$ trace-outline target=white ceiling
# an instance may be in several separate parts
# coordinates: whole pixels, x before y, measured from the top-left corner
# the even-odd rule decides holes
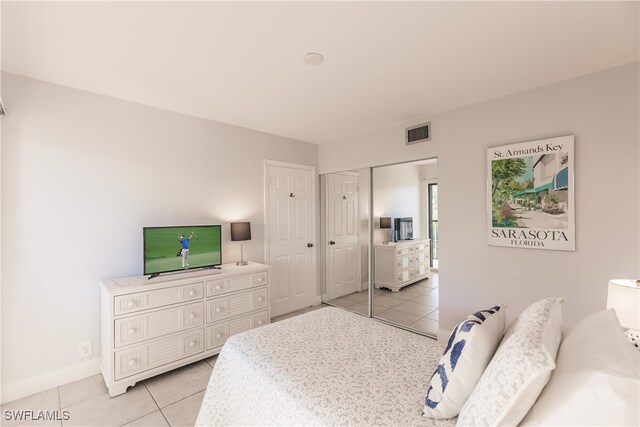
[[[103,2],[2,2],[2,70],[101,94],[311,142],[322,143],[424,117],[428,115],[638,60],[639,44],[639,2],[569,2],[485,3],[475,2],[343,3],[261,2],[255,3]],[[315,67],[306,65],[301,58],[308,52],[323,53],[325,62]]]

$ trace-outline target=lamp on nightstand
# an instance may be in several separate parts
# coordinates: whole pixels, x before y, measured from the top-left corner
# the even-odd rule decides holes
[[[626,329],[625,334],[635,347],[640,347],[640,342],[639,338],[640,330],[640,280],[630,280],[617,279],[609,281],[608,287],[607,304],[607,309],[613,308],[615,311],[622,327]]]
[[[392,228],[391,221],[391,217],[380,217],[380,229],[385,229],[389,230]],[[386,241],[382,243],[388,244],[390,239],[386,240],[388,241]]]
[[[235,223],[230,223],[230,229],[231,241],[244,241],[251,240],[251,231],[250,222],[239,222]],[[248,261],[244,261],[243,254],[243,246],[241,243],[241,261],[235,264],[239,266],[244,266],[248,265]]]

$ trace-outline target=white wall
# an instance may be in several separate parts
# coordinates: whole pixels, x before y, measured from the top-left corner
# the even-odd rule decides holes
[[[379,229],[379,217],[385,217],[413,217],[414,238],[421,238],[422,222],[420,172],[420,166],[411,164],[397,164],[373,169],[373,205],[375,225],[374,230],[374,244],[388,240],[389,231]]]
[[[2,119],[2,267],[2,386],[5,400],[11,400],[43,378],[52,383],[65,376],[82,375],[72,367],[78,366],[77,343],[92,339],[95,357],[100,351],[98,279],[142,274],[142,226],[223,223],[223,261],[230,262],[240,259],[239,244],[229,242],[229,221],[251,220],[253,240],[245,245],[245,258],[262,263],[264,243],[263,205],[263,159],[272,159],[317,166],[317,146],[272,135],[161,110],[8,74],[2,74],[3,99],[10,113]],[[96,358],[90,366],[82,364],[85,373],[94,369]]]
[[[640,273],[639,226],[639,65],[634,63],[429,117],[418,118],[417,123],[430,119],[432,125],[432,141],[405,147],[404,140],[404,125],[385,129],[320,146],[320,173],[433,157],[438,157],[440,252],[440,286],[441,328],[450,329],[460,319],[477,309],[501,302],[510,302],[509,319],[513,318],[531,303],[543,297],[558,295],[568,299],[564,305],[565,324],[569,327],[586,314],[606,307],[607,281],[612,278],[635,278]],[[576,252],[564,252],[487,246],[486,241],[486,188],[485,151],[488,146],[575,133],[576,139]]]
[[[436,181],[437,179],[437,162],[436,162],[428,164],[422,165],[421,164],[419,170],[420,178],[424,180]]]

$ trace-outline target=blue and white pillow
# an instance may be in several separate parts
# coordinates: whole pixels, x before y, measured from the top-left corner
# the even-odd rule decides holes
[[[422,416],[436,419],[451,418],[457,416],[479,380],[494,354],[504,334],[506,304],[477,312],[462,320],[453,330],[437,367],[431,378],[430,386],[428,388]]]

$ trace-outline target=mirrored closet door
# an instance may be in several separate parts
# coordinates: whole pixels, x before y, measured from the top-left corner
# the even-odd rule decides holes
[[[431,270],[431,250],[432,240],[429,220],[432,208],[428,194],[428,185],[437,181],[437,159],[430,159],[420,161],[376,167],[372,168],[372,199],[374,228],[373,235],[374,273],[373,316],[385,320],[409,329],[436,336],[438,330],[439,306],[438,273]]]
[[[347,171],[322,175],[320,179],[321,203],[322,290],[323,302],[365,315],[370,315],[400,327],[433,336],[437,335],[439,311],[438,269],[432,270],[432,235],[436,229],[433,222],[437,215],[437,206],[429,195],[430,185],[437,184],[437,159],[428,160]]]

